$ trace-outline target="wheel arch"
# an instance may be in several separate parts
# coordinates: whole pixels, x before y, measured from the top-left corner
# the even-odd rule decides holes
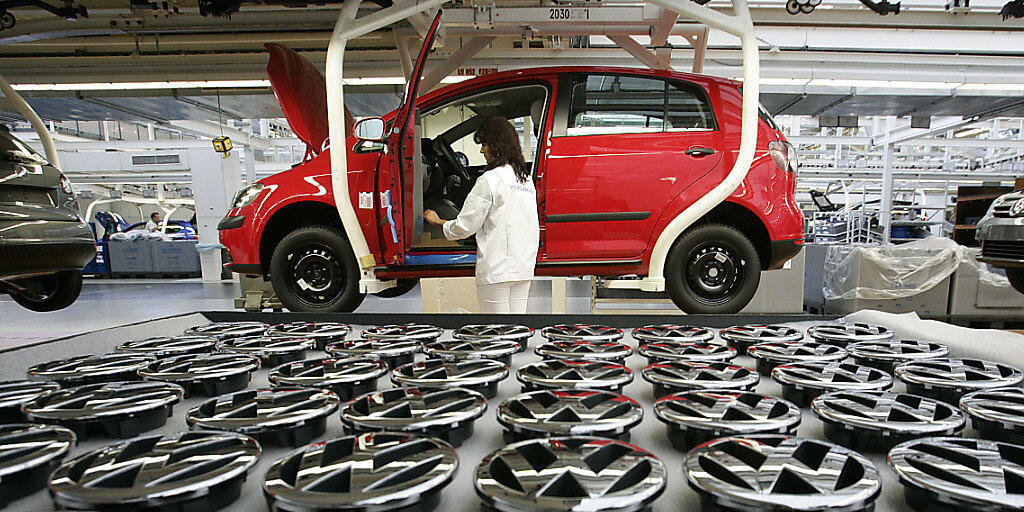
[[[289,233],[301,227],[317,225],[329,226],[346,233],[334,204],[318,201],[299,201],[285,205],[273,213],[266,223],[260,235],[259,250],[259,264],[265,276],[268,272],[272,255],[279,242]]]
[[[750,240],[758,254],[763,270],[770,267],[772,247],[770,234],[763,221],[750,209],[740,204],[730,201],[724,201],[700,218],[677,238],[676,243],[682,238],[685,233],[695,227],[710,224],[722,224],[736,228]]]

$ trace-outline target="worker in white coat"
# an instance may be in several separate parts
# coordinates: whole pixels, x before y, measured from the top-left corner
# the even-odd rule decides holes
[[[482,313],[526,313],[529,290],[535,267],[539,244],[539,227],[536,192],[530,169],[525,162],[516,129],[502,116],[486,119],[474,135],[474,142],[481,145],[481,152],[489,167],[477,180],[457,218],[453,220],[443,220],[432,210],[424,210],[424,221],[440,227],[448,240],[459,240],[475,235],[477,244],[476,277],[478,301]]]

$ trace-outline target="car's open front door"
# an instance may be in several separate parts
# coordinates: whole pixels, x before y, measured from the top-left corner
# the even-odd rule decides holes
[[[390,207],[390,218],[393,222],[399,243],[385,253],[385,262],[389,264],[401,262],[416,233],[422,231],[422,183],[414,183],[415,167],[423,165],[420,150],[420,138],[416,120],[416,99],[419,93],[419,83],[441,19],[441,11],[439,10],[426,34],[406,88],[405,96],[402,104],[396,112],[391,133],[388,138],[388,160],[390,184],[382,184],[383,195],[382,204],[386,210]],[[391,226],[386,226],[387,238],[391,237]]]

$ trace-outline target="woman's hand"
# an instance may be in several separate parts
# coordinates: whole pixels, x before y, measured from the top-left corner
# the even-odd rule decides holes
[[[441,227],[446,221],[440,218],[435,211],[430,209],[426,209],[423,214],[424,220],[428,223],[435,226]]]

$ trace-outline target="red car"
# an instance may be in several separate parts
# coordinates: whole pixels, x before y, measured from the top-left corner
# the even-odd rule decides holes
[[[645,69],[594,67],[550,67],[499,72],[441,88],[416,99],[411,120],[392,127],[395,117],[410,110],[402,108],[366,123],[379,133],[368,138],[346,138],[349,196],[373,259],[371,279],[397,280],[397,285],[377,295],[394,296],[410,290],[420,277],[473,276],[475,256],[472,240],[452,242],[421,219],[424,208],[434,209],[444,218],[454,218],[485,163],[472,139],[473,130],[488,116],[505,116],[516,126],[535,174],[541,228],[537,275],[648,276],[653,246],[669,222],[722,181],[735,162],[740,140],[741,82],[701,75]],[[302,163],[241,190],[219,228],[221,241],[231,253],[230,270],[269,277],[280,301],[292,311],[351,311],[362,302],[361,271],[345,233],[334,200],[331,176],[324,77],[311,65],[287,48],[268,44],[271,55],[268,71],[279,101],[296,135],[309,145]],[[754,296],[762,270],[778,269],[801,250],[805,220],[794,199],[796,154],[767,113],[761,111],[754,162],[739,189],[675,238],[665,258],[664,287],[678,306],[690,313],[729,313],[739,311]]]

